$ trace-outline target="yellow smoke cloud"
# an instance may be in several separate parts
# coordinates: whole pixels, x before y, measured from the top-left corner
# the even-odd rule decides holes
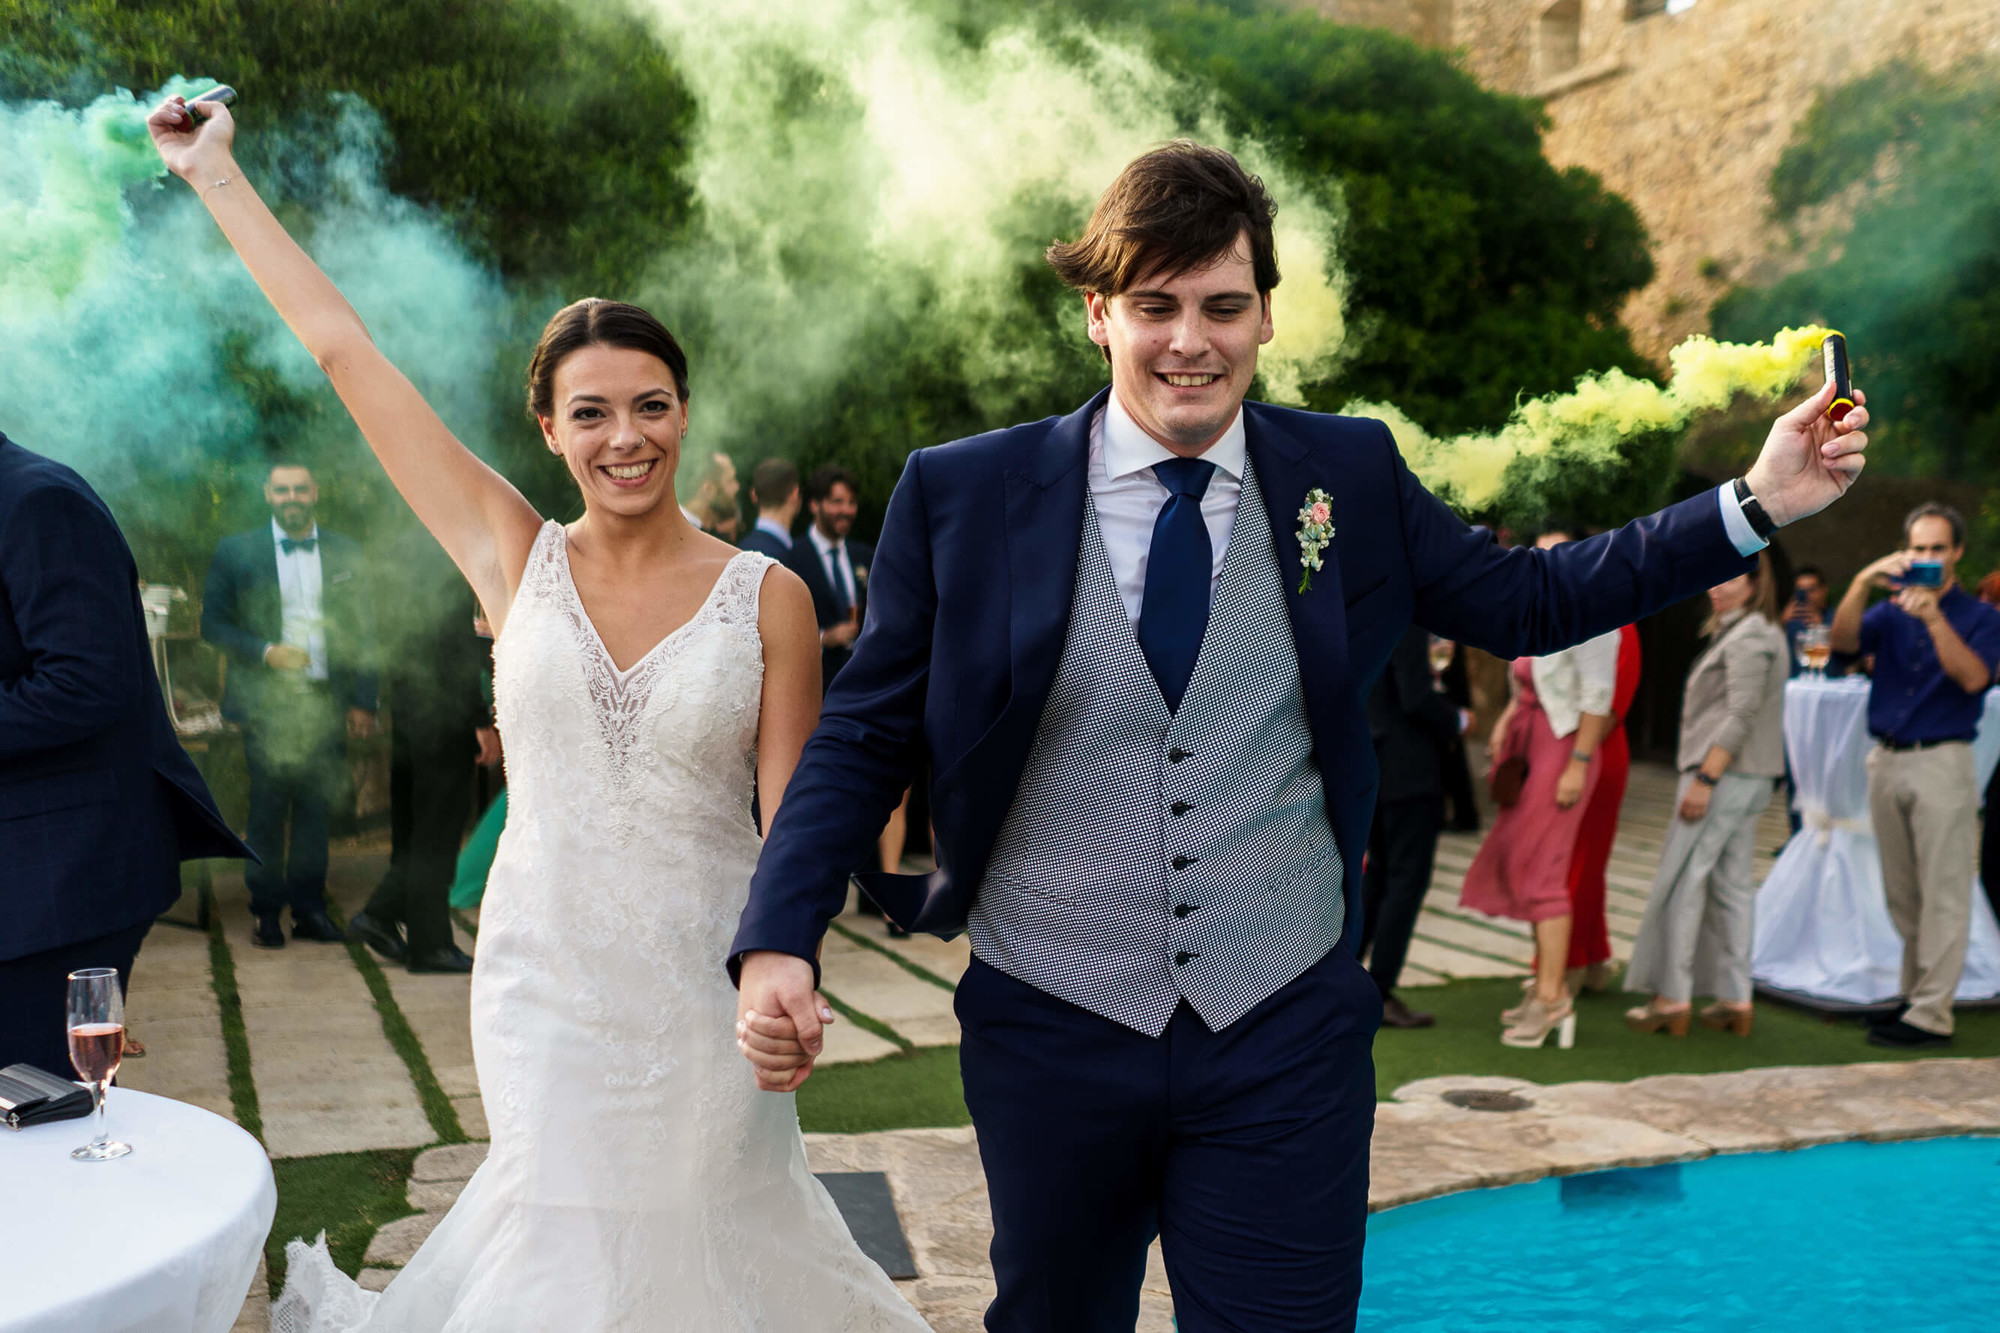
[[[1797,381],[1807,361],[1829,330],[1816,326],[1783,329],[1770,343],[1734,344],[1696,334],[1669,352],[1671,378],[1665,387],[1634,378],[1616,369],[1582,378],[1573,392],[1523,401],[1500,430],[1441,439],[1432,436],[1393,405],[1356,401],[1341,409],[1347,414],[1378,419],[1387,424],[1414,473],[1433,491],[1464,510],[1483,509],[1502,493],[1508,468],[1517,461],[1554,454],[1557,461],[1598,467],[1618,462],[1621,442],[1639,433],[1683,428],[1697,413],[1721,409],[1741,392],[1760,398],[1775,397]]]

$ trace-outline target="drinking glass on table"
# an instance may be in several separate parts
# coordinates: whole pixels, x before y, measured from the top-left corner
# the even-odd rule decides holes
[[[1429,640],[1428,653],[1431,672],[1435,676],[1441,676],[1450,666],[1457,645],[1452,641],[1432,634]]]
[[[133,1151],[129,1144],[109,1140],[105,1124],[105,1101],[109,1085],[120,1065],[124,1046],[124,1022],[122,992],[116,968],[94,968],[75,971],[68,976],[67,1034],[71,1060],[80,1078],[93,1089],[95,1136],[92,1141],[71,1151],[73,1160],[102,1161],[121,1157]]]
[[[1797,641],[1797,649],[1802,665],[1816,678],[1823,676],[1830,659],[1830,629],[1823,625],[1810,625],[1800,630]]]

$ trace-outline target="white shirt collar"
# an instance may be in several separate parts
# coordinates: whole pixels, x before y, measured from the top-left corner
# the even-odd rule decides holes
[[[274,544],[278,544],[290,539],[289,534],[285,532],[274,517],[271,522]],[[317,541],[318,535],[316,521],[305,538],[296,540],[306,540]]]
[[[1113,480],[1150,468],[1156,463],[1178,456],[1147,433],[1126,410],[1115,388],[1108,398],[1103,418],[1103,459],[1107,476]],[[1241,406],[1226,431],[1200,456],[1240,483],[1245,465],[1246,437]]]
[[[831,557],[835,552],[844,548],[844,540],[837,540],[826,537],[815,523],[808,527],[807,531],[815,547],[823,557]]]

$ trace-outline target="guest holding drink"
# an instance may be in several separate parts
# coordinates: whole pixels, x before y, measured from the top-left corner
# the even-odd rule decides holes
[[[1752,1016],[1751,961],[1754,889],[1752,867],[1758,819],[1768,804],[1784,764],[1784,690],[1789,668],[1768,552],[1762,552],[1755,577],[1741,575],[1710,589],[1711,614],[1702,631],[1712,641],[1691,667],[1684,689],[1678,756],[1677,816],[1669,831],[1625,980],[1626,989],[1654,993],[1650,1002],[1626,1012],[1625,1023],[1636,1031],[1686,1036],[1696,994],[1716,997],[1699,1015],[1706,1026],[1748,1036]]]
[[[1490,747],[1497,789],[1510,761],[1526,764],[1516,800],[1501,811],[1465,878],[1460,905],[1481,913],[1533,923],[1537,968],[1524,1003],[1502,1013],[1504,1045],[1539,1048],[1552,1032],[1566,1049],[1574,1039],[1574,1008],[1565,975],[1574,915],[1568,883],[1586,808],[1601,776],[1596,752],[1612,726],[1620,634],[1616,630],[1544,657],[1516,659],[1510,671],[1514,696],[1493,729]],[[1573,525],[1550,522],[1535,542],[1538,549],[1550,549],[1573,540]]]

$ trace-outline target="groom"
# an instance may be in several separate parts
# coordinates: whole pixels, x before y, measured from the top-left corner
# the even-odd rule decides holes
[[[1102,197],[1081,240],[1051,248],[1049,261],[1084,297],[1088,331],[1110,362],[1112,385],[1072,414],[913,453],[891,501],[874,560],[870,620],[783,797],[729,959],[741,985],[739,1039],[766,1089],[797,1087],[820,1048],[816,948],[921,754],[928,757],[939,869],[927,878],[862,876],[890,917],[909,929],[971,933],[975,956],[957,991],[963,1082],[991,1192],[997,1296],[986,1317],[993,1331],[1131,1329],[1150,1241],[1159,1235],[1182,1331],[1351,1329],[1358,1299],[1375,1092],[1369,1049],[1382,1004],[1353,954],[1376,769],[1362,698],[1410,621],[1505,657],[1547,653],[1632,621],[1746,570],[1773,526],[1823,508],[1861,471],[1865,411],[1829,425],[1823,393],[1779,422],[1749,478],[1589,540],[1545,552],[1502,549],[1424,491],[1379,423],[1245,403],[1279,279],[1268,195],[1226,152],[1178,141],[1134,161]],[[1316,531],[1327,539],[1319,569],[1301,566]],[[1323,494],[1332,533],[1302,521]]]

